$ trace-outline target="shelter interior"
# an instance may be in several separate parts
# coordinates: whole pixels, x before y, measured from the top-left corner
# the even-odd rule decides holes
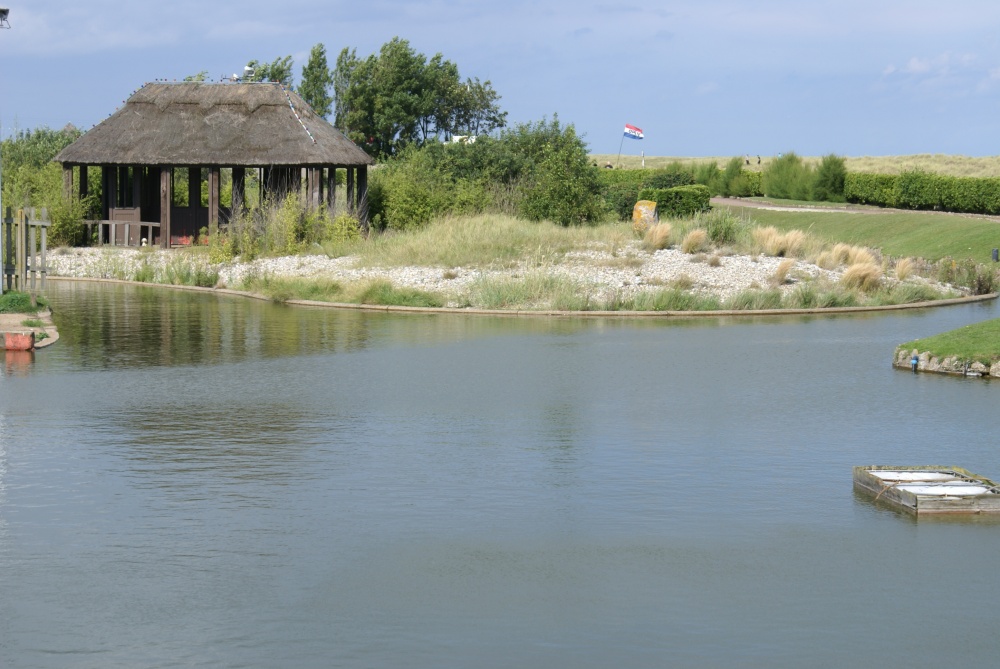
[[[244,215],[249,207],[281,202],[289,195],[295,194],[307,208],[328,207],[331,211],[346,210],[367,224],[367,166],[283,166],[249,167],[133,165],[99,165],[100,218],[89,223],[98,225],[98,243],[137,246],[146,243],[163,247],[191,244],[206,231],[209,236],[226,227],[237,216]],[[87,197],[94,177],[89,168],[94,166],[63,163],[63,187],[69,198],[76,191],[82,199]]]

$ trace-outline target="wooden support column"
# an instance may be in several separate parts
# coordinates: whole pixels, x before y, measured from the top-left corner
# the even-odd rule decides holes
[[[246,210],[246,192],[245,188],[246,180],[246,170],[242,167],[234,167],[232,170],[232,207],[231,220],[243,216]]]
[[[354,213],[356,210],[356,203],[354,199],[355,193],[355,175],[356,169],[352,167],[346,167],[346,208],[349,213]]]
[[[172,167],[166,166],[160,166],[160,225],[161,247],[166,249],[170,249],[171,225],[171,209],[173,198]]]
[[[367,166],[362,166],[357,169],[357,200],[358,202],[357,213],[362,229],[367,230],[368,226],[368,211],[367,188]]]
[[[319,208],[321,204],[322,182],[322,168],[310,167],[307,170],[307,195],[308,193],[307,205],[309,209],[315,210]]]
[[[213,166],[209,168],[208,177],[208,225],[210,237],[214,237],[218,231],[220,203],[220,193],[221,171],[218,166]]]
[[[336,201],[336,166],[329,166],[327,170],[327,206],[330,208],[331,212],[334,210]]]
[[[73,190],[73,166],[65,163],[62,168],[63,184],[63,198],[68,201],[72,199],[74,195]]]
[[[188,167],[188,206],[192,208],[197,208],[201,206],[201,169],[198,167]]]

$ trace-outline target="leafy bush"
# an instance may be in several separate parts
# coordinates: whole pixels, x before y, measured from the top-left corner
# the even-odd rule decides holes
[[[748,170],[741,170],[740,174],[730,182],[728,187],[730,196],[739,197],[753,197],[763,195],[762,180],[762,173]]]
[[[695,184],[693,171],[678,162],[674,162],[664,168],[652,170],[636,169],[608,170],[603,168],[597,172],[601,198],[607,211],[619,220],[626,220],[630,218],[640,190],[644,188],[655,188],[662,189]]]
[[[844,193],[846,172],[845,159],[834,154],[829,154],[823,158],[815,174],[812,191],[812,197],[816,200],[836,202],[844,202]]]
[[[0,313],[37,313],[37,307],[32,304],[30,295],[26,292],[14,291],[8,291],[0,296]],[[40,306],[45,303],[40,297],[37,302]]]
[[[710,240],[716,245],[736,244],[749,228],[749,223],[742,220],[726,208],[709,212],[698,217],[698,224],[704,227]]]
[[[665,189],[657,189],[647,188],[640,191],[638,200],[649,200],[657,202],[657,209],[660,217],[686,217],[710,209],[711,194],[708,188],[702,185],[691,185]]]
[[[862,173],[848,173],[845,178],[845,197],[849,202],[910,209],[930,209],[965,213],[1000,214],[1000,178],[958,177],[939,175],[918,171],[912,171],[897,175]]]
[[[721,193],[723,175],[714,161],[700,164],[696,169],[694,174],[695,182],[708,188],[711,195],[717,195]]]
[[[766,196],[775,198],[799,200],[808,200],[811,196],[813,177],[812,170],[793,152],[785,154],[768,164],[763,173],[763,190]]]
[[[849,202],[889,207],[897,207],[896,186],[898,175],[867,173],[849,173],[845,176],[844,197]]]

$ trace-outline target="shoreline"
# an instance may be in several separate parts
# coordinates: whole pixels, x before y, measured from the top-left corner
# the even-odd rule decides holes
[[[984,295],[968,296],[924,302],[893,305],[796,309],[678,311],[572,311],[516,309],[500,310],[454,307],[421,307],[327,302],[308,300],[289,299],[280,303],[285,305],[358,311],[517,317],[618,318],[699,318],[816,315],[841,315],[929,308],[981,302],[997,299],[999,292]],[[153,287],[240,297],[272,302],[272,298],[258,293],[226,288],[143,282],[106,278],[51,276],[47,280],[54,281],[107,283],[143,287]]]

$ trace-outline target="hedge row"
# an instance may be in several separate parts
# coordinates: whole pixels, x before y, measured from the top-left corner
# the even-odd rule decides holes
[[[1000,214],[1000,178],[953,177],[916,171],[895,175],[864,173],[847,173],[845,180],[845,197],[849,202],[907,209],[928,209],[967,213]]]
[[[638,200],[650,200],[656,202],[658,215],[662,217],[681,217],[690,216],[696,213],[710,209],[710,203],[711,193],[708,187],[701,185],[687,185],[671,188],[645,188],[640,191]]]

